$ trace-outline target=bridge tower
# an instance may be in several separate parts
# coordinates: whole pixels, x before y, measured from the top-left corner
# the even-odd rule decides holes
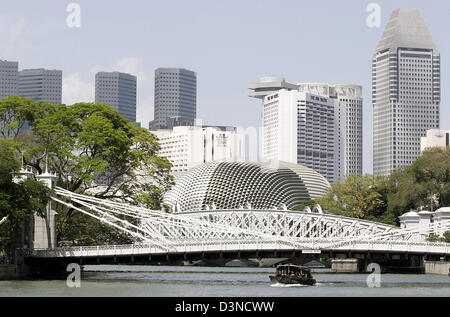
[[[41,217],[35,214],[34,217],[34,230],[33,249],[52,249],[56,248],[57,244],[56,237],[56,226],[57,214],[55,210],[55,203],[52,201],[50,201],[45,208],[44,213],[44,217]],[[46,185],[51,189],[54,189],[56,185],[57,176],[50,173],[46,170],[43,174],[35,176],[37,180],[42,182]]]

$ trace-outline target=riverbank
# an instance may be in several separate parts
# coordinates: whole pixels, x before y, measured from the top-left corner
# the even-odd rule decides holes
[[[12,280],[20,278],[17,267],[16,265],[4,264],[0,264],[0,280]]]

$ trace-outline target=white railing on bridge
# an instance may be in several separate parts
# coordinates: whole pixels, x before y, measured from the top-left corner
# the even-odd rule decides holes
[[[57,258],[66,257],[74,258],[87,257],[135,256],[142,255],[178,254],[199,253],[204,253],[260,251],[300,251],[304,250],[331,251],[385,252],[404,253],[431,254],[436,254],[445,255],[450,254],[450,244],[439,242],[420,242],[398,241],[338,241],[330,243],[328,240],[317,240],[305,239],[299,241],[296,249],[291,244],[278,241],[258,241],[226,240],[210,242],[201,241],[197,242],[180,241],[178,245],[174,244],[173,249],[169,252],[155,244],[140,244],[128,245],[63,247],[54,249],[34,250],[32,254],[33,257]]]
[[[182,253],[266,250],[342,250],[409,252],[443,254],[448,254],[450,248],[444,243],[430,243],[424,241],[429,233],[450,230],[450,221],[406,229],[375,222],[323,213],[315,213],[308,210],[297,212],[282,210],[258,210],[246,209],[224,210],[213,210],[174,214],[152,210],[74,193],[56,187],[57,197],[51,198],[56,202],[76,210],[116,228],[132,236],[141,243],[130,246],[108,246],[61,248],[53,250],[35,250],[33,256],[70,257]]]

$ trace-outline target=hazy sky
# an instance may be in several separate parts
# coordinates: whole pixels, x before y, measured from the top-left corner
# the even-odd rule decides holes
[[[137,120],[146,126],[153,117],[154,70],[159,67],[182,67],[198,72],[198,117],[208,124],[261,127],[261,101],[247,97],[247,83],[257,81],[263,76],[280,75],[290,82],[321,82],[359,84],[364,88],[364,172],[372,173],[372,115],[371,92],[371,57],[393,10],[400,7],[419,8],[441,52],[442,95],[441,110],[441,128],[450,129],[449,59],[450,43],[449,31],[450,1],[434,0],[373,1],[349,0],[344,1],[220,0],[138,1],[94,0],[86,1],[42,0],[38,1],[22,0],[8,1],[0,0],[0,59],[19,61],[19,69],[44,68],[63,70],[63,102],[69,104],[80,101],[94,101],[94,76],[97,71],[125,71],[138,76],[138,99]],[[66,21],[68,14],[66,8],[71,1],[81,6],[81,28],[68,28]],[[381,6],[381,28],[370,28],[365,24],[369,13],[365,10],[370,2]]]

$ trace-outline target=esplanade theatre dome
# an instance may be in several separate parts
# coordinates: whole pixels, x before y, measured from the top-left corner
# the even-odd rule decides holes
[[[330,186],[329,182],[320,174],[309,168],[295,164],[277,161],[276,164],[245,162],[215,162],[203,164],[188,171],[177,180],[176,185],[164,196],[164,203],[170,207],[175,212],[186,212],[199,211],[207,209],[237,209],[241,208],[264,209],[278,208],[283,205],[290,209],[300,205],[303,201],[322,197]]]

